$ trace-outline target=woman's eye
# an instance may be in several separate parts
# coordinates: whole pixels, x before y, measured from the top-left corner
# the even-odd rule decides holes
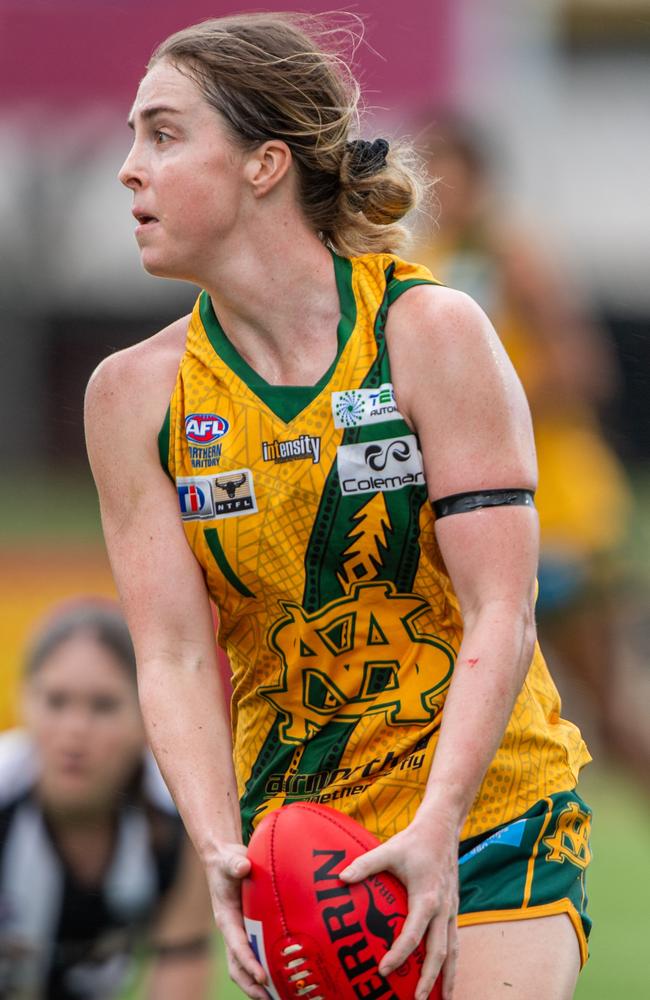
[[[68,700],[67,696],[60,692],[51,692],[46,695],[45,700],[48,709],[55,711],[60,711],[66,707]]]
[[[119,709],[120,705],[119,700],[112,697],[103,696],[93,699],[92,706],[93,712],[96,714],[100,714],[107,715],[115,713]]]
[[[158,144],[162,144],[166,142],[172,138],[169,135],[163,131],[157,129],[154,133],[155,142]]]

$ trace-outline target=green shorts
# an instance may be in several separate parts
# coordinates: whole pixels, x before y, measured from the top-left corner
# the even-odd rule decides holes
[[[591,810],[573,790],[554,794],[539,801],[519,818],[476,837],[461,842],[459,852],[460,903],[458,923],[460,927],[484,923],[523,919],[565,913],[570,917],[579,941],[582,965],[588,956],[587,942],[591,926],[586,910],[585,872],[591,857],[589,842]]]

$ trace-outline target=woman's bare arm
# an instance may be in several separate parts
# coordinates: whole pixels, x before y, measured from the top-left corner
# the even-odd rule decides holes
[[[179,514],[175,488],[161,468],[156,440],[172,391],[185,333],[176,325],[151,340],[108,358],[95,372],[89,384],[86,401],[87,447],[99,495],[104,535],[115,579],[134,642],[138,666],[139,693],[148,738],[191,838],[208,874],[216,922],[224,934],[233,966],[230,973],[248,994],[263,1000],[264,992],[253,984],[265,975],[249,949],[241,919],[238,880],[249,871],[241,834],[228,713],[217,666],[216,645],[208,597],[202,572],[186,541]]]
[[[389,866],[409,888],[409,914],[402,933],[380,967],[385,974],[398,967],[426,933],[427,956],[416,1000],[428,996],[440,968],[444,964],[444,996],[450,998],[455,965],[457,897],[457,854],[460,831],[486,770],[497,749],[533,655],[535,635],[533,611],[537,547],[537,521],[534,509],[521,506],[491,508],[444,517],[436,525],[437,539],[462,610],[464,634],[445,707],[440,735],[423,802],[411,826],[350,866],[354,880]],[[530,415],[520,384],[491,325],[477,305],[461,293],[424,287],[411,290],[393,309],[387,333],[398,406],[419,435],[431,501],[463,492],[509,488],[534,489],[536,473]]]
[[[176,880],[165,899],[152,934],[153,957],[147,980],[146,995],[153,1000],[177,1000],[182,996],[184,1000],[207,1000],[211,982],[214,977],[215,956],[213,925],[209,894],[204,871],[190,843],[185,839]]]
[[[444,714],[444,720],[424,805],[437,787],[448,804],[458,790],[458,821],[463,823],[482,777],[496,751],[532,658],[535,640],[534,607],[539,529],[535,509],[527,506],[503,506],[448,516],[437,520],[436,536],[463,613],[464,636]],[[421,325],[419,338],[412,319],[409,328],[420,344],[420,364],[407,367],[405,382],[397,391],[408,393],[406,407],[420,438],[431,501],[460,492],[515,488],[536,489],[536,466],[530,413],[521,385],[487,317],[468,296],[448,290],[423,289],[427,298],[416,314]],[[432,372],[436,389],[432,391],[428,374]],[[426,336],[427,322],[434,332]]]

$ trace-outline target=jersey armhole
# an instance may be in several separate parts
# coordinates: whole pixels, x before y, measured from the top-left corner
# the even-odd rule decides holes
[[[424,285],[441,286],[442,283],[432,278],[414,278],[402,280],[398,278],[393,277],[390,281],[387,287],[387,295],[388,305],[392,305],[395,300],[406,291],[412,287],[419,285]]]
[[[169,465],[170,439],[171,409],[171,402],[168,406],[161,428],[158,435],[158,448],[160,461],[164,471],[173,483],[175,483],[174,477],[172,476]]]

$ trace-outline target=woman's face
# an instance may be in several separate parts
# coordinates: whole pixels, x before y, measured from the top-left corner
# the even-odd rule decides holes
[[[133,192],[133,211],[138,223],[135,233],[143,266],[150,274],[196,281],[222,257],[228,245],[233,250],[232,235],[244,212],[243,152],[231,139],[221,117],[206,101],[193,81],[168,62],[162,61],[155,64],[141,82],[129,119],[134,132],[133,146],[119,173],[120,181]]]
[[[50,807],[64,811],[85,812],[109,809],[130,778],[142,753],[144,736],[135,686],[126,669],[109,650],[90,635],[78,634],[58,646],[27,681],[25,696],[25,713],[27,726],[35,742],[41,767],[40,789]]]
[[[454,149],[442,145],[428,163],[432,175],[441,179],[435,188],[439,209],[439,226],[441,231],[462,229],[475,223],[481,214],[484,191],[484,183]]]

